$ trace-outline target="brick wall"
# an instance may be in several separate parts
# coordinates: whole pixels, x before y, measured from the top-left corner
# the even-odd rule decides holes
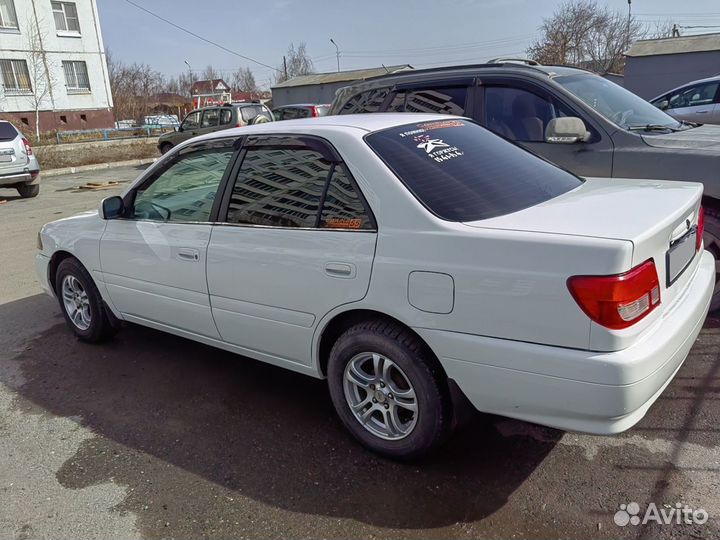
[[[40,132],[59,131],[67,131],[91,129],[113,128],[115,121],[112,109],[94,109],[86,110],[55,111],[40,111]],[[35,111],[27,111],[29,112],[0,113],[0,119],[8,120],[15,124],[26,136],[35,134]]]

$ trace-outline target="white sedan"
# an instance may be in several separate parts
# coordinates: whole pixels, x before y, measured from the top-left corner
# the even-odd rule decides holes
[[[464,119],[438,115],[376,114],[300,120],[222,131],[181,144],[146,171],[121,196],[105,199],[99,210],[46,224],[40,232],[37,271],[45,291],[57,297],[70,329],[82,340],[94,342],[111,336],[122,321],[140,324],[327,380],[332,401],[345,426],[363,445],[391,457],[414,457],[433,449],[448,435],[463,395],[479,410],[565,429],[607,434],[626,430],[639,421],[682,365],[706,317],[715,277],[714,258],[702,249],[702,185],[682,182],[582,179],[560,169]]]

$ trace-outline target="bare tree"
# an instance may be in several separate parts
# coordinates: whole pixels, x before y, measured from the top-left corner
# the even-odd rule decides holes
[[[580,66],[601,73],[623,73],[625,60],[624,52],[634,41],[647,37],[653,33],[639,21],[622,12],[613,11],[606,7],[601,7],[593,0],[567,0],[557,9],[549,19],[544,19],[540,28],[541,36],[533,42],[527,50],[528,55],[533,59],[545,64],[563,64]]]
[[[259,89],[252,71],[248,67],[242,68],[233,73],[231,86],[236,90],[242,92],[246,92],[252,94],[258,94]]]
[[[203,79],[208,80],[212,80],[220,78],[219,74],[214,68],[212,65],[208,64],[205,69],[203,73]]]
[[[278,70],[275,82],[279,83],[296,76],[305,75],[314,73],[314,65],[306,50],[306,43],[300,42],[297,48],[291,43],[286,54],[284,64]]]
[[[127,65],[117,60],[112,54],[108,54],[107,59],[111,90],[113,95],[115,115],[118,120],[133,120],[142,122],[144,116],[150,113],[150,104],[158,93],[165,91],[166,83],[163,76],[146,64],[137,64]]]
[[[26,44],[28,53],[26,57],[29,81],[29,88],[28,99],[35,113],[35,131],[36,139],[40,139],[40,110],[48,105],[48,98],[52,98],[52,89],[56,81],[52,71],[48,66],[48,60],[42,41],[48,37],[40,31],[41,21],[35,21],[28,19],[26,23]]]

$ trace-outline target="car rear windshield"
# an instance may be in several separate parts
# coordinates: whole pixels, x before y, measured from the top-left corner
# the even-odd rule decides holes
[[[7,141],[15,139],[17,137],[18,133],[14,126],[8,122],[0,122],[0,141]]]
[[[461,222],[481,220],[512,213],[541,203],[574,189],[582,183],[581,179],[541,159],[527,151],[493,134],[473,122],[457,119],[450,119],[402,125],[369,134],[365,138],[366,142],[423,205],[442,219]]]
[[[251,121],[257,116],[263,112],[262,106],[245,106],[240,109],[241,115],[243,120],[247,122]]]

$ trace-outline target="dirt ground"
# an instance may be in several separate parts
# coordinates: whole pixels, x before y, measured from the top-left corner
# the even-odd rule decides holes
[[[417,463],[398,463],[379,458],[356,445],[335,417],[325,383],[139,326],[127,326],[112,343],[95,346],[78,342],[65,327],[56,302],[40,293],[33,266],[37,230],[44,222],[97,206],[100,199],[118,190],[80,191],[75,188],[88,181],[130,181],[141,171],[127,167],[48,179],[37,199],[18,199],[11,190],[0,190],[0,259],[0,532],[10,538],[538,538],[719,538],[720,526],[720,320],[710,318],[676,378],[638,426],[619,436],[601,437],[567,433],[480,413],[437,454]],[[615,525],[613,517],[621,505],[636,501],[643,511],[651,502],[666,509],[680,503],[710,513],[705,524]]]

